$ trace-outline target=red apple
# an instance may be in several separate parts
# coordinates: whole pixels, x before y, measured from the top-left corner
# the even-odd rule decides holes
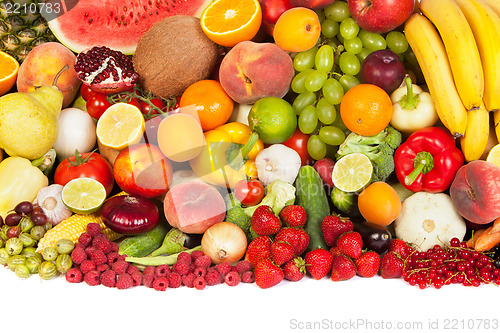
[[[331,158],[326,157],[320,160],[319,160],[314,163],[313,168],[317,171],[320,176],[322,180],[324,185],[330,190],[334,188],[334,185],[332,180],[332,176],[333,170],[335,163]]]
[[[360,27],[370,32],[377,33],[383,33],[391,31],[405,22],[414,11],[415,1],[413,0],[348,0],[349,11]]]
[[[163,155],[158,146],[146,143],[140,143],[126,148],[119,153],[113,166],[113,173],[116,183],[121,189],[129,194],[141,196],[147,198],[153,198],[160,197],[168,191],[172,179],[173,171],[170,161]]]
[[[332,3],[336,1],[334,0],[290,0],[290,4],[291,3],[293,7],[304,7],[315,10],[324,8],[331,4]]]
[[[273,31],[275,23],[283,12],[289,9],[295,7],[291,5],[290,0],[259,0],[261,6],[262,14],[262,24],[266,32],[271,36],[273,35]]]
[[[387,49],[378,50],[371,53],[364,59],[360,71],[362,83],[367,83],[374,84],[385,90],[389,94],[399,87],[405,76],[405,67],[399,56],[394,52]]]

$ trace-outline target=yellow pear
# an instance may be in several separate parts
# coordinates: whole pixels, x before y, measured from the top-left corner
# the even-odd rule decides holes
[[[43,86],[32,92],[26,93],[15,92],[0,97],[0,146],[9,156],[19,156],[32,160],[42,156],[53,146],[56,140],[58,131],[57,127],[58,125],[57,121],[62,108],[63,98],[63,94],[55,84],[52,86]],[[54,81],[56,83],[58,75]]]

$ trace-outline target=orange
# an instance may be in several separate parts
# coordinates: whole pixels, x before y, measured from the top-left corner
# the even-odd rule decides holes
[[[388,126],[392,118],[393,108],[390,96],[381,88],[372,84],[358,84],[347,91],[343,97],[340,106],[340,113],[342,121],[349,130],[363,136],[370,136],[378,134]]]
[[[205,131],[211,130],[226,123],[229,119],[232,113],[234,104],[233,100],[226,93],[219,82],[215,80],[200,80],[190,85],[181,96],[180,103],[181,112],[186,113],[198,118],[204,132]]]
[[[401,201],[395,189],[385,182],[378,181],[372,183],[361,192],[358,197],[358,207],[361,214],[368,222],[371,222],[379,225],[386,226],[392,223],[398,216],[401,210]]]
[[[242,41],[251,40],[259,31],[262,20],[262,12],[260,4],[258,0],[214,0],[202,13],[200,19],[201,28],[212,41],[222,46],[231,47]]]
[[[4,52],[0,51],[0,97],[10,91],[11,88],[15,85],[19,68],[19,64],[15,58]]]
[[[274,42],[282,49],[289,52],[299,52],[308,50],[316,44],[320,35],[321,29],[321,24],[318,16],[313,10],[303,7],[295,7],[287,10],[281,14],[276,23],[273,32]]]

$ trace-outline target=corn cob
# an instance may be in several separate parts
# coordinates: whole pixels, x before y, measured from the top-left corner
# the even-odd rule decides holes
[[[110,229],[105,225],[103,220],[99,215],[93,214],[84,215],[82,214],[74,214],[68,218],[65,219],[51,229],[46,232],[43,237],[38,241],[37,252],[41,252],[46,247],[55,245],[59,239],[68,239],[77,244],[80,235],[86,231],[86,228],[89,223],[97,223],[101,226],[102,232],[106,235],[109,240],[113,241],[123,236],[115,232]]]

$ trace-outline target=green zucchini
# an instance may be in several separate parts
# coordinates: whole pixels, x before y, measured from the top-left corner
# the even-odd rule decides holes
[[[119,254],[122,255],[124,254],[130,257],[144,257],[148,255],[161,246],[166,234],[170,228],[164,220],[160,220],[157,226],[153,229],[145,233],[139,235],[133,236],[128,237],[121,242],[119,246]]]
[[[323,219],[327,216],[331,214],[327,195],[320,176],[312,166],[306,165],[301,167],[295,182],[296,192],[296,199],[295,204],[302,206],[306,210],[307,218],[305,229],[310,238],[309,242],[308,251],[319,248],[328,249],[323,237],[321,226]]]

